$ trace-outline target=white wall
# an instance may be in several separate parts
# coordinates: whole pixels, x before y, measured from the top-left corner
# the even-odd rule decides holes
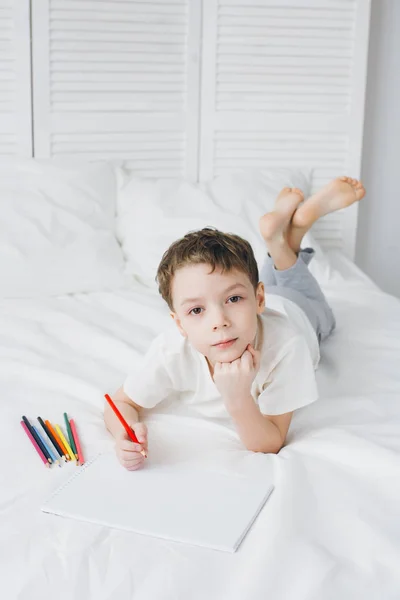
[[[362,179],[368,193],[360,204],[355,262],[384,290],[400,298],[400,0],[372,0],[371,22],[368,67],[362,169]]]

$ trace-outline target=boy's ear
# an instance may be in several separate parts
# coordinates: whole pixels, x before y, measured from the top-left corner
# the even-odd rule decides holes
[[[257,288],[256,292],[257,310],[257,314],[261,314],[264,311],[265,307],[265,290],[263,282],[259,282]]]
[[[179,331],[183,337],[187,337],[187,334],[181,325],[181,322],[176,313],[172,312],[170,312],[170,315],[173,319],[178,328]]]

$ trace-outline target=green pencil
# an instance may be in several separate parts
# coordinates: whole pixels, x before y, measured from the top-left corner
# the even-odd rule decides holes
[[[78,455],[74,439],[69,421],[66,412],[64,412],[64,418],[68,435],[70,445],[73,452],[77,460],[78,460]]]

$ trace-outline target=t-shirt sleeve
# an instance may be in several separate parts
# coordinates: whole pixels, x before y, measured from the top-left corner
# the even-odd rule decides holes
[[[275,366],[269,374],[262,388],[263,390],[258,397],[257,402],[262,413],[268,415],[278,415],[290,412],[313,402],[318,399],[318,392],[313,364],[307,343],[302,335],[294,335],[285,346],[280,355]]]
[[[135,372],[127,376],[123,384],[123,389],[130,399],[140,406],[146,408],[152,408],[168,397],[173,389],[173,385],[168,366],[169,361],[169,357],[165,340],[164,335],[159,335],[154,339],[142,360],[139,362]]]

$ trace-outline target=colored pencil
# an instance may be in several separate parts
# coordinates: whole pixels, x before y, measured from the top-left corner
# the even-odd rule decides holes
[[[105,398],[118,418],[125,429],[128,435],[133,442],[140,444],[133,430],[126,421],[108,394],[105,394]],[[147,454],[143,448],[140,453],[147,459]]]
[[[47,459],[36,442],[26,424],[23,420],[21,420],[21,424],[32,444],[36,450],[45,466],[49,468],[50,465],[47,460]]]
[[[48,427],[43,421],[41,417],[39,415],[37,418],[42,428],[50,440],[61,459],[65,461],[65,458],[60,446],[59,445]]]
[[[84,460],[83,453],[81,447],[74,420],[72,419],[71,418],[70,423],[71,429],[74,439],[78,454],[79,462],[80,466],[84,464]]]
[[[64,435],[59,425],[55,423],[55,427],[58,434],[67,450],[69,455],[71,458],[71,460],[76,460],[71,448],[66,440]]]
[[[66,412],[64,412],[64,418],[66,426],[68,436],[69,440],[69,444],[77,460],[79,459],[78,454],[73,435],[71,429],[70,423]]]
[[[46,420],[45,422],[49,429],[52,433],[60,447],[61,447],[64,457],[66,461],[70,460],[70,458],[67,451],[55,430],[49,420]]]
[[[32,426],[26,416],[22,416],[22,419],[25,423],[31,434],[40,448],[42,452],[45,456],[49,463],[51,464],[52,462],[50,455],[42,443],[37,434],[34,430]]]
[[[43,437],[40,433],[38,429],[38,428],[33,425],[32,426],[32,427],[50,456],[51,460],[59,466],[59,462],[56,456],[55,456],[48,443],[46,445],[46,442]]]

